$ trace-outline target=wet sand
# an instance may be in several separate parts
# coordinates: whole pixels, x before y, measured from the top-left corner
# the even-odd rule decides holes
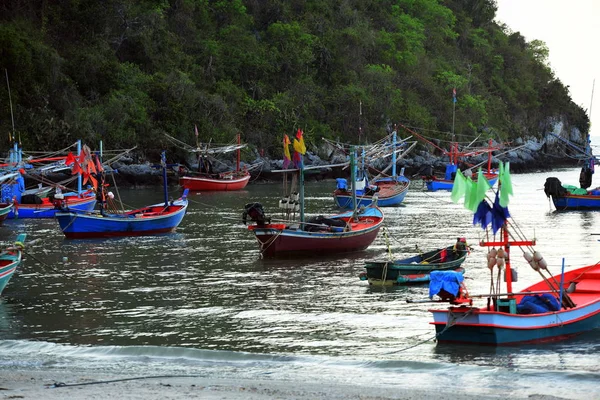
[[[329,384],[318,384],[296,381],[279,381],[266,379],[252,380],[237,380],[196,377],[167,376],[159,377],[144,377],[97,374],[87,371],[83,373],[72,371],[0,370],[0,399],[28,399],[61,400],[65,399],[126,400],[206,399],[263,400],[272,399],[293,400],[385,400],[389,399],[416,400],[424,399],[447,400],[489,400],[507,398],[505,393],[489,393],[485,395],[450,392],[445,388],[436,391],[394,387]],[[547,400],[564,399],[559,397],[531,394],[522,399],[537,400]],[[511,396],[513,400],[519,398]]]

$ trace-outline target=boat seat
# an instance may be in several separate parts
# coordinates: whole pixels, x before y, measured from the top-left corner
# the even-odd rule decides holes
[[[600,293],[600,279],[585,279],[585,280],[578,282],[576,288],[575,293]]]

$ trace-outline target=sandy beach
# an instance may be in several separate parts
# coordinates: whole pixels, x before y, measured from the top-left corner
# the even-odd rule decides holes
[[[437,391],[412,389],[395,387],[328,384],[318,384],[294,381],[260,380],[231,380],[200,377],[165,376],[161,377],[145,377],[106,375],[96,375],[90,372],[80,373],[70,371],[2,370],[0,374],[0,399],[34,399],[57,400],[61,399],[129,400],[142,399],[146,400],[187,399],[238,399],[243,400],[290,399],[303,400],[313,399],[366,400],[381,400],[394,399],[413,400],[422,399],[453,400],[457,398],[464,400],[482,400],[501,399],[506,397],[506,393],[479,395],[451,392],[441,389]],[[532,400],[554,400],[565,398],[532,394],[525,398]]]

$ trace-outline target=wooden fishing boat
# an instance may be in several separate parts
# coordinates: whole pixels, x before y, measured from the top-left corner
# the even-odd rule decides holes
[[[548,198],[551,198],[556,210],[560,211],[577,210],[600,210],[600,188],[596,188],[589,191],[583,188],[578,188],[571,185],[563,185],[558,178],[552,177],[548,177],[543,188]]]
[[[149,235],[172,232],[179,226],[186,212],[188,205],[187,195],[189,191],[184,189],[182,197],[174,201],[169,201],[167,188],[166,159],[163,151],[162,158],[165,203],[156,204],[130,211],[115,213],[106,212],[103,208],[100,212],[87,213],[70,210],[56,212],[56,218],[62,231],[67,238],[87,238]],[[106,197],[111,198],[110,194]]]
[[[250,177],[249,171],[240,169],[240,150],[247,145],[242,145],[240,135],[237,134],[237,146],[223,146],[219,147],[199,146],[195,150],[199,155],[199,171],[195,172],[188,171],[185,175],[181,177],[179,183],[184,189],[188,189],[192,191],[236,191],[245,188],[249,181]],[[236,170],[222,173],[213,173],[212,166],[209,156],[219,153],[225,153],[237,150],[236,165]]]
[[[253,219],[257,223],[247,228],[254,233],[259,244],[261,255],[266,256],[291,255],[302,255],[306,256],[310,254],[318,256],[330,254],[364,250],[374,241],[384,221],[384,215],[378,207],[369,207],[356,213],[351,211],[327,217],[317,217],[306,222],[274,223],[261,223]],[[247,207],[246,211],[250,216],[255,215],[255,209]]]
[[[52,198],[48,197],[41,198],[37,197],[32,203],[21,203],[15,202],[12,209],[7,216],[8,219],[21,218],[54,218],[61,209],[67,209],[73,211],[87,212],[93,210],[96,204],[96,193],[92,190],[88,190],[79,194],[74,193],[61,195],[56,195]]]
[[[67,209],[77,211],[92,211],[96,204],[96,192],[90,188],[83,190],[81,165],[85,162],[84,159],[92,159],[88,146],[82,147],[81,142],[77,140],[77,157],[73,156],[70,152],[69,156],[45,158],[43,160],[52,162],[49,166],[40,167],[42,171],[61,170],[72,170],[74,175],[72,179],[77,179],[77,191],[63,191],[64,186],[58,185],[25,190],[24,176],[25,170],[21,168],[14,168],[22,162],[20,149],[16,147],[11,151],[12,171],[2,176],[2,201],[7,202],[12,202],[13,206],[7,215],[7,219],[20,218],[53,218],[59,209]],[[40,158],[29,162],[41,162]],[[80,169],[78,173],[74,171],[75,166]],[[85,171],[87,180],[89,172]],[[66,161],[71,156],[71,161]],[[73,163],[73,167],[68,166]]]
[[[237,191],[245,188],[249,181],[251,175],[246,171],[234,171],[225,173],[213,175],[190,175],[188,174],[180,178],[180,184],[184,189],[188,189],[192,191]]]
[[[254,222],[247,228],[254,233],[260,248],[261,255],[267,257],[285,255],[321,255],[363,250],[367,248],[375,239],[384,221],[384,216],[381,210],[375,206],[366,207],[326,217],[319,216],[306,220],[304,212],[304,168],[301,158],[305,151],[304,145],[295,143],[294,147],[300,149],[304,148],[304,152],[298,152],[294,156],[298,168],[279,171],[284,174],[284,186],[288,187],[288,174],[292,174],[292,183],[289,187],[290,193],[278,203],[285,216],[279,220],[275,220],[266,216],[261,203],[250,203],[245,206],[242,218],[244,225],[249,221]],[[353,165],[355,155],[353,150],[351,154],[351,165]],[[300,192],[295,193],[296,185]],[[289,143],[284,140],[284,147]],[[302,141],[300,130],[298,134]]]
[[[113,214],[104,212],[98,212],[90,213],[69,211],[65,212],[60,211],[55,214],[63,234],[68,238],[87,238],[150,235],[171,232],[175,230],[181,222],[186,212],[188,204],[187,195],[187,189],[180,199],[170,202],[161,203],[122,213]]]
[[[16,241],[10,246],[3,250],[0,254],[0,294],[1,294],[22,261],[22,254],[26,237],[26,233],[22,233],[17,236]]]
[[[600,327],[600,267],[598,263],[566,272],[564,261],[561,274],[551,274],[548,270],[548,265],[541,254],[533,249],[535,241],[527,240],[509,217],[507,197],[497,193],[494,206],[480,204],[474,219],[488,230],[490,223],[493,231],[483,236],[495,239],[482,241],[480,245],[489,249],[486,265],[490,272],[490,293],[478,295],[469,294],[462,277],[448,272],[432,271],[430,286],[430,298],[439,297],[436,302],[449,302],[451,306],[445,309],[431,309],[438,343],[468,343],[482,345],[509,345],[523,343],[536,343],[562,340]],[[513,284],[518,278],[509,253],[519,246],[527,263],[541,276],[541,280],[520,291],[513,291]],[[508,185],[509,176],[501,171],[499,190],[512,189],[512,185]],[[505,289],[501,284],[501,271],[504,271]],[[481,306],[474,303],[480,299],[485,299]]]
[[[461,266],[468,254],[466,243],[459,240],[459,243],[464,243],[464,247],[458,247],[455,245],[444,248],[437,249],[406,258],[394,260],[386,260],[382,261],[378,260],[367,261],[364,267],[366,271],[359,275],[361,280],[366,280],[372,285],[382,285],[387,286],[411,283],[418,283],[429,282],[431,271],[444,271],[451,270],[463,274],[464,270]]]
[[[398,206],[402,203],[408,192],[410,180],[404,176],[404,168],[398,175],[397,170],[397,153],[402,153],[402,157],[408,153],[416,144],[416,141],[408,148],[404,148],[405,141],[398,143],[396,137],[396,130],[391,133],[391,143],[382,142],[371,145],[369,151],[369,155],[366,156],[364,146],[363,149],[361,169],[356,164],[354,174],[357,178],[353,189],[349,188],[346,179],[342,178],[337,178],[337,187],[333,193],[334,201],[339,208],[344,208],[351,209],[353,206],[353,195],[355,195],[357,206],[368,206],[372,204],[382,207]],[[391,161],[389,167],[373,179],[369,179],[368,175],[367,158],[381,158],[389,156],[390,151],[387,147],[391,147]],[[383,176],[390,167],[392,171],[390,176]]]
[[[579,153],[583,164],[580,174],[579,181],[580,187],[564,184],[556,177],[548,177],[544,185],[544,191],[547,197],[551,199],[557,211],[582,210],[600,210],[600,187],[588,190],[592,185],[592,177],[594,173],[596,164],[600,163],[596,156],[593,155],[590,144],[591,141],[588,133],[587,147],[582,149],[568,141],[565,142],[569,147]],[[561,136],[554,135],[556,138],[565,141]]]

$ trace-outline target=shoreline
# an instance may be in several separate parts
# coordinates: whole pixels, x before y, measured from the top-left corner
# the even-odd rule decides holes
[[[76,399],[119,400],[151,400],[200,398],[210,400],[224,399],[245,400],[291,399],[298,400],[392,400],[415,400],[422,399],[453,400],[457,398],[464,400],[494,400],[506,398],[506,393],[495,393],[479,394],[453,388],[419,389],[398,386],[345,384],[336,382],[320,383],[303,382],[299,380],[288,381],[264,379],[241,379],[235,380],[201,376],[122,376],[91,371],[41,370],[12,369],[2,371],[2,381],[0,385],[1,399],[32,399],[61,400],[67,398]],[[566,398],[539,394],[530,394],[520,399],[537,400],[557,400]],[[515,400],[520,398],[511,396]]]

